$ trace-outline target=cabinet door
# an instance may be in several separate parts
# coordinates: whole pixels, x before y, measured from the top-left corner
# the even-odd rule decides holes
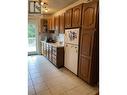
[[[55,16],[55,29],[58,34],[59,32],[59,16]]]
[[[44,43],[42,41],[41,46],[41,54],[44,55]]]
[[[65,28],[71,28],[72,18],[72,9],[70,9],[66,11],[65,14]]]
[[[46,27],[44,26],[48,23],[45,21],[48,21],[44,19],[40,19],[40,31],[42,32],[46,32]]]
[[[91,52],[92,46],[92,45],[94,34],[94,30],[84,30],[82,29],[81,37],[80,41],[80,45],[81,49],[80,47],[81,53],[81,54],[87,56],[91,56],[92,50]]]
[[[51,30],[52,22],[51,18],[49,18],[48,21],[48,30]]]
[[[64,13],[60,15],[60,33],[64,33]]]
[[[96,22],[96,18],[97,6],[97,2],[90,2],[92,3],[87,3],[83,5],[82,21],[82,28],[80,40],[80,51],[79,70],[78,69],[79,73],[79,77],[80,77],[84,80],[90,83],[92,81],[91,78],[92,74],[91,76],[92,70],[93,72],[91,65],[92,67],[93,62],[92,64],[93,48],[94,35],[96,27],[95,28]]]
[[[46,53],[46,57],[48,58],[49,51],[48,44],[46,44],[46,48],[47,52]]]
[[[83,9],[82,20],[82,27],[86,29],[94,29],[95,27],[96,19],[97,7],[97,3],[96,2],[92,2],[90,3],[86,3],[83,5]]]
[[[81,15],[82,11],[82,5],[83,4],[79,5],[73,8],[72,22],[72,27],[80,27],[81,25],[81,17],[82,13]]]
[[[49,43],[47,49],[48,47],[48,59],[50,59],[50,55],[49,57],[50,53],[50,46]]]
[[[46,43],[43,43],[43,48],[44,56],[46,56],[47,52],[47,47]]]
[[[43,32],[43,19],[40,19],[40,31]]]
[[[52,30],[56,29],[53,27],[55,27],[54,22],[54,16],[50,19],[52,19]]]
[[[79,63],[79,77],[80,77],[86,81],[89,82],[90,78],[90,74],[91,64],[92,52],[93,44],[94,30],[86,30],[82,29],[81,33],[80,46],[80,56],[79,60],[80,58]]]
[[[90,59],[82,55],[81,57],[80,55],[80,66],[79,77],[80,77],[84,80],[88,82],[89,82],[90,76],[89,77],[90,69]]]
[[[52,56],[51,60],[52,58],[52,63],[56,65],[57,65],[57,48],[56,47],[52,47]]]

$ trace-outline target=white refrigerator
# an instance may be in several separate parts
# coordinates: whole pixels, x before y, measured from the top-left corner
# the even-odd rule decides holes
[[[74,29],[66,29],[65,32],[65,38],[64,36],[65,40],[64,43],[65,41],[65,48],[64,46],[65,52],[65,57],[64,61],[64,63],[65,61],[64,66],[75,74],[77,75],[78,61],[78,56],[79,42],[79,35],[80,29],[78,28]]]

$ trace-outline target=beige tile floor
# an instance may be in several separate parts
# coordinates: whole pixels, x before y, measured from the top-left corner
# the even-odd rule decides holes
[[[36,55],[38,56],[29,56],[28,59],[28,69],[29,73],[28,78],[28,95],[95,95],[98,90],[98,87],[96,86],[93,87],[89,85],[83,81],[71,72],[65,68],[62,68],[58,69],[44,57],[42,56]]]

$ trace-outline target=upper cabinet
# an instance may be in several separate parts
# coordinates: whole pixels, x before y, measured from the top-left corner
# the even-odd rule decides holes
[[[54,20],[54,16],[50,18],[48,18],[48,30],[54,30],[55,29]]]
[[[60,23],[59,25],[60,18],[59,14],[58,16],[55,16],[54,19],[55,29],[56,33],[59,33],[59,29],[61,29],[59,27]]]
[[[52,24],[53,25],[51,26],[53,31],[55,29],[54,20],[54,15],[51,19]]]
[[[71,28],[72,18],[72,9],[70,9],[66,11],[65,14],[65,28]]]
[[[96,9],[93,8],[96,8],[95,5],[93,5],[90,7],[89,8],[89,4],[85,3],[83,4],[81,4],[76,6],[72,8],[67,10],[66,12],[56,16],[52,16],[52,17],[48,19],[48,29],[51,30],[55,30],[57,34],[58,33],[64,33],[65,28],[71,28],[82,27],[87,29],[90,28],[94,28],[95,26],[95,18],[96,20],[95,16],[92,16],[96,14],[95,13]]]
[[[96,3],[92,3],[84,4],[83,7],[82,22],[82,27],[84,27],[86,29],[95,29],[96,21],[96,15],[97,11],[96,13],[97,9],[97,3],[95,2]]]
[[[40,19],[40,31],[43,32],[47,32],[47,27],[48,27],[47,23],[48,23],[46,19]]]
[[[82,8],[82,4],[79,5],[73,8],[72,21],[72,27],[80,27],[81,26],[81,22]]]
[[[65,29],[64,22],[64,13],[60,15],[60,33],[64,33],[64,27]]]
[[[72,28],[77,27],[81,27],[81,23],[82,9],[82,4],[79,5],[73,8],[66,11],[65,14],[65,28]]]
[[[48,20],[48,30],[51,30],[52,28],[52,19],[50,17]]]

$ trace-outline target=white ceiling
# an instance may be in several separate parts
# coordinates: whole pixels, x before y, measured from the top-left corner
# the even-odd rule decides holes
[[[52,14],[62,9],[75,2],[79,0],[43,0],[41,1],[47,2],[48,6],[47,4],[48,12],[46,13],[47,12],[43,12],[43,14]],[[39,1],[37,0],[28,0],[31,1]]]
[[[47,8],[48,6],[48,13],[46,14],[52,14],[62,9],[75,2],[79,0],[44,0],[47,1],[48,5]]]

